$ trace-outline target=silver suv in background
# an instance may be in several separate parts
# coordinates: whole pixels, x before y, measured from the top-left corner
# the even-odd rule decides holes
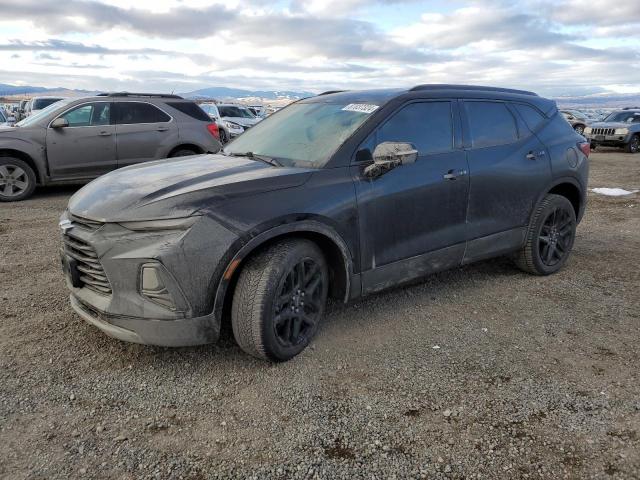
[[[0,201],[18,201],[29,197],[36,186],[66,183],[82,183],[120,167],[165,158],[217,152],[221,149],[218,127],[195,103],[175,95],[115,93],[82,98],[66,99],[55,103],[11,127],[0,127]]]
[[[25,117],[27,117],[35,114],[47,107],[59,101],[63,100],[63,97],[44,96],[42,97],[34,97],[30,99],[27,103],[25,107]]]
[[[217,107],[223,120],[235,123],[241,125],[246,130],[262,120],[262,118],[256,117],[249,108],[243,105],[233,104],[218,104]]]
[[[204,112],[208,114],[211,119],[215,121],[219,128],[220,132],[220,140],[222,144],[225,144],[232,140],[244,132],[245,128],[239,124],[229,120],[222,119],[221,115],[216,104],[214,103],[202,103],[200,106]]]
[[[565,118],[572,127],[578,134],[583,135],[585,128],[589,125],[590,121],[584,113],[574,110],[560,110],[560,112]]]

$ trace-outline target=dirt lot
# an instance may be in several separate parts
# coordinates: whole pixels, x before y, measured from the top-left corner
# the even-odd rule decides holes
[[[106,337],[71,312],[58,263],[58,218],[73,188],[41,190],[28,202],[0,205],[0,478],[33,478],[513,478],[640,478],[640,194],[619,198],[590,195],[588,213],[579,228],[574,253],[566,269],[549,278],[524,275],[502,258],[430,277],[426,282],[384,293],[348,305],[332,304],[315,346],[289,364],[271,365],[247,357],[227,335],[219,345],[184,349],[166,349],[127,344]],[[591,187],[640,188],[640,158],[612,150],[592,154]]]

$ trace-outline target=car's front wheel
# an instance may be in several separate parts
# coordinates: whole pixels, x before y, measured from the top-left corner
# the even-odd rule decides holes
[[[640,152],[640,135],[636,134],[634,135],[633,135],[629,142],[626,146],[625,149],[627,153],[636,153]]]
[[[574,127],[574,131],[579,134],[582,135],[583,135],[585,126],[581,124],[576,124]]]
[[[529,225],[525,244],[515,257],[515,262],[518,267],[527,272],[538,275],[548,275],[554,273],[563,267],[568,259],[574,243],[577,222],[574,207],[568,199],[560,195],[548,194],[538,206]]]
[[[322,252],[313,242],[302,239],[288,239],[273,245],[249,259],[241,272],[234,292],[231,316],[234,336],[239,346],[246,352],[256,357],[278,362],[289,360],[304,350],[316,333],[323,315],[328,293],[328,268]]]
[[[10,202],[23,200],[31,196],[36,186],[36,175],[32,168],[25,162],[19,159],[11,157],[0,157],[0,201]]]

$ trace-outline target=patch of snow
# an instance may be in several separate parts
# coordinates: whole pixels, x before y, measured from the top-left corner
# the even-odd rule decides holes
[[[612,196],[623,196],[630,195],[637,192],[637,190],[630,191],[620,188],[593,188],[592,191],[599,194],[603,195]]]

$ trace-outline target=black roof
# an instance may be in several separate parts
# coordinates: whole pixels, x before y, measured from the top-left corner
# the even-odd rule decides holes
[[[504,88],[472,85],[425,84],[406,89],[380,89],[328,92],[302,100],[302,103],[326,102],[347,103],[369,103],[381,106],[396,97],[417,98],[459,97],[466,98],[509,100],[524,102],[535,106],[546,114],[551,114],[557,109],[554,101],[541,97],[534,93],[529,91]]]
[[[102,97],[135,97],[158,98],[183,99],[181,96],[172,94],[162,94],[144,93],[122,92],[107,92],[98,94],[95,96]]]

